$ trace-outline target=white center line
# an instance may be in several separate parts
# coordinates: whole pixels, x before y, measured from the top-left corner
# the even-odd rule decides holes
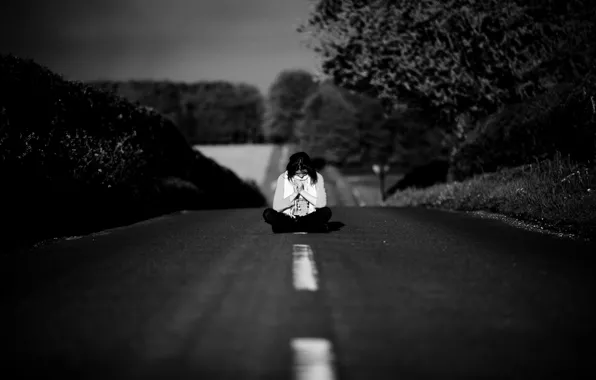
[[[291,343],[294,355],[294,372],[296,380],[331,380],[335,379],[335,375],[333,365],[333,356],[331,343],[327,339],[313,338],[298,338],[292,340]]]
[[[310,246],[305,244],[293,244],[293,283],[296,290],[303,290],[314,291],[318,290],[318,286],[317,273],[313,256],[313,252]]]

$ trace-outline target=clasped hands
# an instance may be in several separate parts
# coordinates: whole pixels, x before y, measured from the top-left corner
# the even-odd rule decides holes
[[[301,191],[305,190],[304,189],[304,184],[302,182],[298,182],[298,183],[295,182],[293,183],[294,191],[297,195],[300,195]]]

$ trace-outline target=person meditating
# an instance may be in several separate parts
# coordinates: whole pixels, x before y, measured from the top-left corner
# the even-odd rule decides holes
[[[310,157],[304,152],[298,152],[290,156],[285,172],[278,176],[273,202],[273,208],[266,208],[263,213],[264,220],[271,225],[273,233],[298,231],[309,232],[328,232],[327,223],[330,219],[332,214],[330,208],[326,206],[327,202],[323,176],[314,169]]]

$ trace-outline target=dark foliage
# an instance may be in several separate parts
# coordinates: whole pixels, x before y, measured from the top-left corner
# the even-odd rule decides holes
[[[386,190],[386,195],[390,196],[396,192],[408,188],[425,188],[439,183],[443,183],[447,181],[449,166],[449,162],[445,160],[434,160],[429,163],[412,169],[400,180]]]
[[[156,113],[134,105],[122,98],[78,82],[71,82],[32,61],[8,55],[0,57],[0,173],[0,198],[3,202],[2,216],[7,226],[2,235],[8,237],[2,243],[30,242],[53,237],[84,233],[129,223],[176,210],[210,207],[259,207],[265,204],[265,199],[252,184],[246,184],[229,171],[191,149],[172,122]]]
[[[574,86],[559,86],[550,91],[527,102],[508,106],[498,113],[478,124],[473,132],[453,156],[451,171],[455,180],[461,180],[483,172],[493,172],[501,168],[513,167],[552,158],[558,153],[584,163],[594,163],[596,156],[596,81],[594,75],[590,74]]]
[[[271,85],[268,92],[265,110],[264,123],[264,132],[267,140],[276,143],[292,143],[297,142],[296,130],[300,121],[303,117],[303,107],[307,98],[317,90],[318,86],[312,74],[304,70],[283,70],[277,76]]]
[[[94,87],[114,93],[132,102],[152,109],[171,120],[183,134],[191,145],[204,144],[227,144],[262,143],[265,139],[263,131],[264,99],[258,88],[252,85],[241,83],[232,83],[224,81],[204,81],[192,83],[161,82],[155,81],[128,81],[124,82],[110,81],[96,81],[88,83]]]

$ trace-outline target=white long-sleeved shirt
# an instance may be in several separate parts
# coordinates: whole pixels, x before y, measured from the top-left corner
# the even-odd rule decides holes
[[[292,207],[295,196],[290,196],[283,198],[284,190],[285,173],[281,173],[277,180],[276,188],[273,201],[273,209],[279,212],[282,212],[287,209]],[[324,184],[324,179],[322,175],[317,172],[317,182],[315,186],[317,193],[316,201],[314,205],[315,209],[325,207],[327,202],[326,194]]]

